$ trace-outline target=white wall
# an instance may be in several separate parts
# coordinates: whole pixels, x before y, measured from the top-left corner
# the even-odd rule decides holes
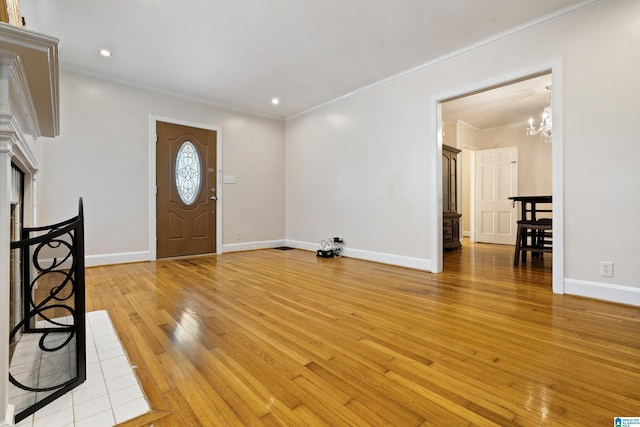
[[[432,242],[428,227],[431,219],[428,209],[430,201],[430,190],[428,186],[429,153],[423,137],[428,129],[428,108],[426,99],[412,99],[412,92],[416,91],[415,80],[408,77],[332,104],[317,111],[287,121],[287,237],[292,245],[313,248],[322,239],[334,234],[341,234],[345,240],[345,254],[427,268],[428,253],[423,249]],[[411,103],[412,115],[406,115],[408,99]],[[421,116],[424,120],[415,120],[415,116]]]
[[[479,132],[475,141],[476,149],[478,150],[518,146],[518,195],[552,195],[552,145],[543,141],[539,136],[526,136],[524,125],[516,125],[490,129]]]
[[[462,177],[462,230],[465,235],[470,235],[471,201],[470,202],[471,178],[470,173],[472,169],[470,162],[472,153],[468,151],[473,151],[497,148],[518,147],[518,195],[552,195],[552,145],[543,141],[539,136],[527,136],[525,132],[526,124],[516,124],[483,130],[473,128],[463,123],[458,123],[457,129],[458,141],[458,146],[466,146],[472,150],[463,150],[461,157]]]
[[[375,256],[428,266],[433,262],[432,205],[437,201],[431,168],[434,150],[425,146],[437,129],[430,127],[429,98],[469,87],[561,59],[562,63],[562,123],[564,155],[564,207],[564,224],[565,291],[640,304],[640,248],[640,174],[636,165],[640,152],[637,136],[637,101],[640,97],[640,30],[637,19],[640,14],[640,2],[633,0],[609,0],[576,13],[493,41],[484,45],[287,120],[286,155],[287,238],[308,246],[329,233],[343,233],[347,250],[352,249],[355,255]],[[614,278],[604,278],[599,276],[599,261],[614,261]]]
[[[77,214],[77,199],[82,196],[84,200],[86,227],[86,249],[89,265],[115,261],[119,262],[149,259],[151,252],[149,241],[150,141],[150,115],[172,118],[222,128],[222,162],[224,175],[236,175],[236,184],[224,184],[222,205],[223,209],[222,229],[223,245],[240,246],[254,242],[281,241],[285,238],[284,207],[284,125],[282,121],[254,116],[178,98],[137,89],[63,70],[60,77],[61,97],[61,130],[59,138],[44,141],[42,167],[38,179],[39,191],[38,224],[54,223]],[[240,240],[235,240],[235,232],[240,232]]]

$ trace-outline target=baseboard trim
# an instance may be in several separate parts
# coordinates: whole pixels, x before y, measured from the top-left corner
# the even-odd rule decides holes
[[[85,266],[90,267],[105,265],[139,262],[148,261],[152,260],[150,251],[141,251],[139,252],[133,252],[112,254],[94,255],[89,255],[85,257]]]
[[[640,306],[640,287],[634,287],[611,284],[571,279],[565,279],[564,293],[569,294],[587,297],[636,306]]]
[[[286,246],[286,240],[272,240],[270,241],[260,241],[250,242],[231,244],[223,244],[223,253],[263,249],[267,249],[279,247]]]
[[[343,252],[343,256],[393,265],[427,271],[431,271],[432,267],[432,263],[431,260],[385,253],[376,252],[349,248],[344,248]],[[299,241],[287,240],[285,245],[295,248],[313,251],[319,250],[319,244]]]
[[[387,264],[394,265],[427,271],[431,271],[432,265],[431,260],[356,249],[345,248],[343,254],[344,256]],[[272,240],[268,241],[259,241],[229,244],[225,244],[221,247],[223,253],[274,248],[284,246],[313,251],[319,248],[319,244],[292,240]],[[86,256],[84,264],[88,267],[92,267],[104,265],[118,264],[149,261],[153,260],[152,255],[150,251],[142,251],[138,252],[133,252],[113,254],[94,255]]]
[[[152,255],[150,251],[140,251],[138,252],[131,252],[112,254],[91,255],[85,256],[85,264],[87,267],[138,262],[153,261]],[[271,241],[266,241],[250,242],[234,244],[227,244],[222,246],[224,252],[231,252],[251,250],[273,248],[285,245],[285,240],[275,240]]]
[[[634,287],[573,279],[564,279],[564,293],[604,300],[617,303],[640,306],[640,287]],[[427,271],[432,271],[432,260],[419,258],[348,248],[344,248],[343,256]],[[270,240],[223,245],[223,252],[233,252],[274,248],[282,246],[286,246],[315,252],[319,247],[318,243],[290,240]],[[134,252],[86,256],[85,263],[86,267],[148,261],[152,260],[150,251]],[[0,422],[0,427],[4,426]]]

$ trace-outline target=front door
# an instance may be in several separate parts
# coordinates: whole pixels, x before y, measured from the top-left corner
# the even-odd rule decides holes
[[[508,197],[518,195],[518,152],[517,147],[502,148],[476,151],[476,178],[475,182],[476,188],[476,209],[475,213],[476,223],[476,242],[515,245],[516,208]]]
[[[158,121],[156,125],[157,140],[156,161],[156,182],[157,188],[156,209],[157,223],[156,228],[158,258],[211,253],[216,253],[216,210],[217,206],[216,185],[216,131],[197,128]]]

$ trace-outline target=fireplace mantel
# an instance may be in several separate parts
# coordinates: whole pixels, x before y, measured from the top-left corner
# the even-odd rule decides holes
[[[37,138],[41,136],[54,137],[59,134],[59,90],[58,39],[0,23],[0,304],[5,306],[0,307],[0,427],[13,426],[13,409],[8,401],[9,337],[9,292],[10,248],[9,233],[10,225],[11,167],[12,163],[25,173],[24,192],[24,225],[35,226],[35,215],[36,197],[35,178],[39,165],[38,152],[35,148]]]

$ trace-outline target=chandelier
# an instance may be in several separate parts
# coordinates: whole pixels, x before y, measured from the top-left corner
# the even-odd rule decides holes
[[[539,135],[546,143],[551,142],[552,138],[552,117],[551,94],[551,86],[545,86],[550,92],[550,102],[548,106],[544,108],[542,118],[538,127],[536,129],[533,125],[534,120],[531,117],[529,120],[529,126],[526,130],[526,135],[532,136],[540,134]]]

